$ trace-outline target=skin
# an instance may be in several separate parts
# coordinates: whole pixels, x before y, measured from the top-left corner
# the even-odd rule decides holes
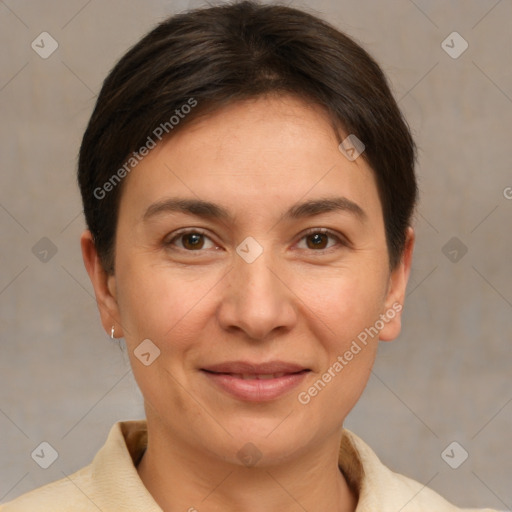
[[[392,341],[400,332],[400,313],[385,323],[384,328],[305,406],[297,400],[298,393],[311,387],[361,333],[396,304],[403,304],[414,244],[414,232],[408,227],[406,247],[400,264],[390,272],[381,206],[373,172],[361,157],[351,162],[338,150],[338,142],[324,110],[290,96],[269,96],[235,103],[189,125],[155,148],[126,178],[120,203],[115,250],[115,274],[107,275],[100,264],[90,232],[84,232],[81,242],[85,265],[94,287],[104,328],[109,335],[112,324],[118,337],[124,336],[134,375],[144,397],[149,436],[148,448],[138,468],[140,478],[163,510],[236,511],[355,511],[357,499],[337,465],[343,421],[364,390],[375,358],[379,340]],[[237,399],[215,386],[200,369],[212,364],[234,360],[261,362],[276,360],[297,363],[311,370],[299,386],[275,400],[257,403]],[[218,220],[176,211],[164,212],[143,219],[150,205],[171,197],[211,201],[227,209],[233,218]],[[298,218],[283,218],[284,212],[299,202],[342,196],[361,207],[364,218],[344,209]],[[235,252],[238,245],[250,235],[263,247],[263,254],[249,264]],[[135,357],[134,351],[143,339],[150,339],[160,350],[160,356],[147,367]],[[256,466],[246,467],[236,454],[250,441],[262,455]],[[199,228],[206,237],[177,237],[177,230]],[[333,236],[315,235],[322,227],[332,231]]]

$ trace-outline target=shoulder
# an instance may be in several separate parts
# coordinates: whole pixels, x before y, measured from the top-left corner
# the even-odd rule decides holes
[[[90,464],[72,474],[22,495],[12,501],[0,506],[0,512],[82,512],[99,512],[143,510],[150,512],[160,510],[142,483],[138,476],[134,461],[138,460],[147,443],[147,432],[145,420],[130,420],[114,424],[103,447],[98,451]]]
[[[339,462],[340,468],[348,473],[348,477],[359,490],[359,501],[356,512],[364,512],[378,510],[382,512],[395,512],[399,510],[406,512],[465,512],[480,510],[480,512],[498,512],[490,509],[463,509],[452,504],[424,484],[392,471],[384,465],[370,447],[361,439],[353,433],[345,429],[343,433]]]
[[[0,512],[26,512],[30,511],[45,512],[55,512],[68,510],[72,507],[73,512],[86,512],[93,511],[97,512],[98,509],[88,496],[90,493],[90,485],[92,478],[91,464],[66,477],[33,490],[17,498],[10,502],[0,506]]]

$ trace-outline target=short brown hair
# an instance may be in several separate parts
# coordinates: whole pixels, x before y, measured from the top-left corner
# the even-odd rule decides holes
[[[129,169],[125,162],[145,145],[157,127],[164,126],[169,136],[206,112],[236,101],[271,93],[289,93],[324,107],[334,126],[358,137],[365,145],[363,156],[374,171],[383,211],[390,266],[395,267],[400,260],[417,195],[417,186],[414,172],[415,144],[381,69],[368,53],[351,39],[318,17],[297,9],[280,5],[261,5],[252,1],[234,3],[199,9],[175,15],[158,25],[124,55],[105,79],[83,138],[79,154],[78,177],[87,225],[91,232],[103,265],[108,272],[114,272],[114,247],[119,202],[123,184],[121,179]],[[191,104],[191,98],[198,105],[176,124],[169,121],[184,105]]]

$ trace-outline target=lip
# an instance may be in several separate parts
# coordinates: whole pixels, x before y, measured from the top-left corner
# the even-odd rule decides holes
[[[274,361],[263,363],[253,363],[242,361],[232,361],[201,368],[202,373],[212,382],[226,393],[240,400],[255,402],[260,402],[274,400],[282,396],[300,384],[310,370],[298,364],[279,361]]]

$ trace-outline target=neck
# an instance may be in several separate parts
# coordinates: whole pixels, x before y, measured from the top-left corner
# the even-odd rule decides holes
[[[338,454],[341,435],[327,441],[311,453],[304,453],[292,460],[263,467],[246,467],[225,462],[210,452],[201,451],[197,447],[180,445],[175,439],[151,429],[148,422],[148,446],[137,468],[140,477],[145,486],[163,511],[181,510],[191,512],[204,512],[221,510],[225,512],[267,512],[272,509],[287,512],[302,510],[317,512],[328,510],[336,512],[354,512],[357,504],[356,496],[338,467]]]

